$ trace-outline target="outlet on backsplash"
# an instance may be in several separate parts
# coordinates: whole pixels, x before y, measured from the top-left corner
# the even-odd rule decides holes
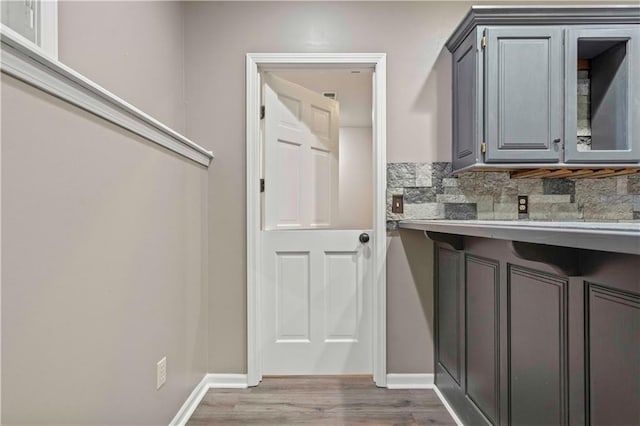
[[[518,198],[518,214],[520,215],[524,214],[528,214],[528,196],[524,195],[519,195]]]
[[[387,214],[388,228],[393,230],[401,219],[510,220],[522,219],[550,221],[640,222],[640,174],[597,179],[537,178],[512,179],[509,172],[469,172],[452,175],[451,162],[434,162],[430,163],[388,163],[387,168]],[[393,212],[393,196],[403,196],[403,213]],[[527,196],[528,213],[520,213],[518,196]]]

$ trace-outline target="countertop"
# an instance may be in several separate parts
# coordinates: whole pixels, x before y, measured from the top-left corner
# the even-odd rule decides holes
[[[640,255],[640,223],[580,222],[507,221],[469,220],[403,220],[399,222],[399,228],[468,236],[499,239],[551,245]]]

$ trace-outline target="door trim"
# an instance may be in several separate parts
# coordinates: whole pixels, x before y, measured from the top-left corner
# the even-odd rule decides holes
[[[246,225],[247,297],[246,301],[247,319],[247,376],[249,386],[256,386],[262,379],[261,324],[260,320],[262,267],[261,262],[260,203],[260,69],[291,67],[310,68],[330,67],[335,68],[358,66],[369,66],[373,68],[373,160],[374,188],[373,201],[374,207],[372,245],[374,255],[372,259],[373,282],[372,301],[372,329],[373,379],[377,386],[386,387],[386,181],[386,53],[247,53],[246,58]]]

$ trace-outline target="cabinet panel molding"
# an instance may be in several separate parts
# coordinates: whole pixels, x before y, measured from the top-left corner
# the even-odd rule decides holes
[[[512,264],[507,264],[507,358],[509,380],[508,385],[508,424],[553,424],[560,425],[568,423],[567,366],[567,291],[568,281],[560,277]]]
[[[636,424],[640,421],[640,350],[640,295],[615,290],[601,285],[585,282],[585,299],[586,349],[585,353],[586,411],[587,424],[625,425]]]
[[[436,271],[437,277],[437,292],[436,296],[437,306],[436,314],[437,318],[437,362],[445,369],[459,386],[461,382],[461,309],[462,279],[460,275],[460,253],[437,245],[437,267]]]
[[[466,313],[465,338],[465,393],[480,412],[494,425],[499,424],[499,403],[500,399],[499,386],[499,372],[500,366],[499,355],[500,349],[499,326],[500,313],[499,304],[499,281],[500,270],[498,261],[467,254],[465,258],[465,309]]]

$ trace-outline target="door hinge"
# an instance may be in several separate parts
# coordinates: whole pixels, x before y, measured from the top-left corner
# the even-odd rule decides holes
[[[485,48],[487,43],[486,39],[486,35],[483,35],[481,41],[481,46],[483,50]]]
[[[481,145],[481,151],[482,153],[486,153],[486,148],[487,150],[486,143],[482,142]]]
[[[264,179],[260,179],[260,191],[262,194],[265,190],[265,181]]]
[[[260,118],[261,120],[265,118],[265,107],[264,105],[260,107]]]

